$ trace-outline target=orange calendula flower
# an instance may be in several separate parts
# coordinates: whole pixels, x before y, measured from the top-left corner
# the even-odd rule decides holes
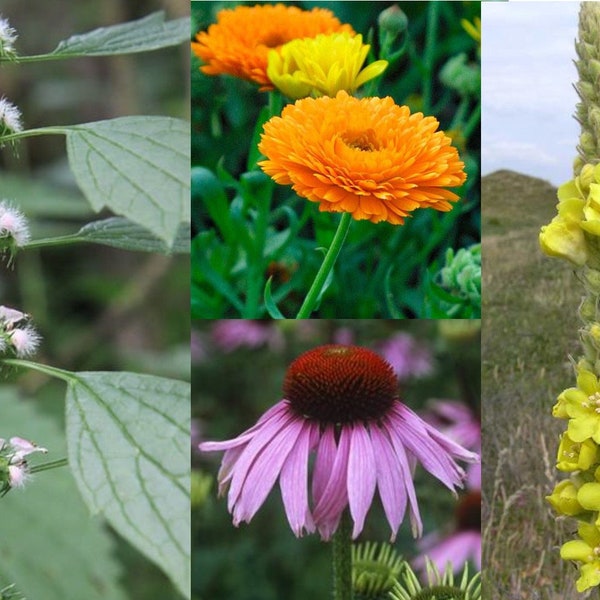
[[[191,43],[193,52],[206,63],[200,70],[209,75],[228,74],[260,84],[262,90],[274,89],[267,75],[268,53],[272,50],[276,50],[289,41],[300,38],[311,38],[321,34],[345,31],[354,35],[352,27],[339,21],[330,10],[318,8],[309,11],[305,11],[293,6],[273,5],[240,6],[220,11],[217,16],[217,23],[210,26],[207,32],[197,33],[196,42]]]
[[[320,211],[351,213],[356,220],[387,221],[393,224],[402,224],[410,212],[418,208],[431,208],[448,212],[459,196],[445,188],[459,186],[466,180],[463,163],[447,135],[437,130],[439,123],[434,117],[424,117],[422,113],[411,114],[408,107],[396,105],[391,97],[357,99],[340,90],[336,97],[306,98],[284,108],[281,117],[275,117],[266,123],[259,148],[268,159],[258,163],[278,184],[291,185],[297,194],[319,204]]]

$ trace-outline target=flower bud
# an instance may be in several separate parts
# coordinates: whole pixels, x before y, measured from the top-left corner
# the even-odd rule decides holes
[[[551,495],[545,497],[546,499],[559,514],[573,516],[583,512],[583,508],[580,504],[577,498],[578,489],[571,480],[563,480],[556,485]]]

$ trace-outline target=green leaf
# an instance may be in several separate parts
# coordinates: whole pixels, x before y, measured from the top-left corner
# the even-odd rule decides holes
[[[101,28],[82,34],[74,35],[60,42],[56,49],[49,55],[55,57],[94,56],[135,53],[149,51],[176,45],[189,39],[191,23],[189,17],[169,21],[165,21],[164,11],[153,13],[143,18],[129,22]]]
[[[181,224],[178,231],[172,247],[168,246],[146,229],[124,218],[114,217],[103,220],[91,222],[79,230],[73,237],[79,241],[96,243],[122,249],[134,251],[153,252],[165,254],[182,254],[190,252],[190,230],[188,224]]]
[[[12,491],[0,500],[1,518],[0,523],[0,589],[6,585],[16,583],[18,589],[30,600],[104,599],[123,600],[126,596],[118,582],[121,576],[120,568],[112,555],[114,542],[106,531],[101,521],[90,518],[89,512],[81,500],[67,466],[35,474],[25,489]],[[34,455],[29,462],[38,464],[66,457],[66,446],[64,436],[53,420],[34,410],[32,402],[24,402],[13,387],[1,386],[0,391],[0,437],[20,436],[35,441],[50,450],[47,456]]]
[[[165,255],[190,253],[190,227],[186,224],[181,224],[176,238],[172,247],[168,247],[164,242],[142,227],[124,218],[114,217],[89,223],[83,227],[76,233],[36,239],[27,243],[23,247],[36,248],[86,242],[102,244],[108,246],[125,250],[160,253]]]
[[[189,510],[190,460],[190,384],[175,380],[124,372],[83,372],[69,374],[66,411],[69,459],[79,490],[93,513],[102,513],[115,529],[141,552],[163,569],[186,598],[190,598],[190,514]]]
[[[181,222],[190,223],[190,124],[182,120],[165,117],[138,116],[113,119],[62,128],[67,136],[67,148],[70,165],[78,184],[94,209],[98,212],[105,206],[150,230],[172,247]]]
[[[266,283],[264,291],[264,297],[265,307],[268,313],[272,318],[277,319],[285,319],[284,315],[281,313],[274,300],[271,291],[272,277],[269,277]]]

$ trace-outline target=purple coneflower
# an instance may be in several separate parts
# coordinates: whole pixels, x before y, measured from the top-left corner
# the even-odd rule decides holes
[[[453,491],[461,486],[465,475],[454,459],[475,462],[479,457],[451,440],[421,419],[398,399],[397,380],[392,367],[373,351],[357,346],[327,345],[308,351],[292,362],[286,374],[283,388],[284,398],[267,411],[254,426],[232,440],[199,444],[202,451],[226,451],[218,476],[220,493],[228,492],[228,509],[232,513],[234,525],[250,521],[265,500],[278,478],[284,506],[290,526],[296,536],[317,530],[324,540],[331,539],[347,506],[354,523],[352,537],[356,538],[360,533],[377,488],[394,539],[408,507],[414,535],[421,535],[422,527],[412,476],[416,461]],[[312,452],[315,456],[309,502],[309,458]]]

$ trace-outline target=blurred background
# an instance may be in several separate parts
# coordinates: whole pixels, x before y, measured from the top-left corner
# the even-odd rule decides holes
[[[37,361],[70,370],[128,370],[183,379],[189,378],[189,257],[181,254],[172,257],[123,251],[97,245],[82,244],[23,251],[9,270],[4,263],[0,277],[0,303],[29,313],[43,338]],[[0,94],[21,109],[25,129],[62,124],[69,125],[128,115],[165,115],[187,119],[189,115],[189,47],[183,45],[148,53],[119,57],[81,58],[19,65],[2,63],[0,71]],[[0,149],[0,197],[14,204],[31,219],[32,239],[76,232],[85,223],[110,216],[109,212],[94,214],[74,183],[67,161],[64,135],[31,137],[17,145],[17,157],[9,147]],[[22,56],[52,52],[62,39],[100,27],[140,18],[161,9],[172,19],[189,15],[189,4],[183,0],[108,0],[103,2],[54,0],[38,3],[4,0],[0,14],[18,31],[17,50]],[[124,563],[124,583],[132,598],[153,600],[176,597],[171,585],[157,569],[117,537],[119,558]],[[39,373],[13,376],[22,390],[23,400],[62,423],[64,406],[64,384],[48,380]]]
[[[331,591],[331,547],[312,534],[296,540],[288,526],[277,485],[250,524],[233,527],[225,498],[218,498],[216,477],[222,453],[200,454],[196,448],[200,441],[231,439],[252,426],[263,412],[282,398],[281,386],[287,365],[304,351],[325,343],[357,344],[371,348],[388,358],[398,374],[401,400],[425,418],[434,419],[440,429],[449,424],[433,414],[440,400],[456,401],[464,410],[464,417],[478,432],[480,400],[480,321],[451,321],[321,320],[284,321],[219,320],[196,323],[192,335],[192,466],[192,590],[194,600],[265,600],[327,598]],[[480,495],[475,483],[456,499],[419,466],[415,478],[425,534],[436,532],[437,542],[466,531],[480,533]],[[377,496],[359,540],[389,541],[389,528]],[[404,558],[412,560],[421,553],[411,535],[409,523],[403,523],[394,546]]]

